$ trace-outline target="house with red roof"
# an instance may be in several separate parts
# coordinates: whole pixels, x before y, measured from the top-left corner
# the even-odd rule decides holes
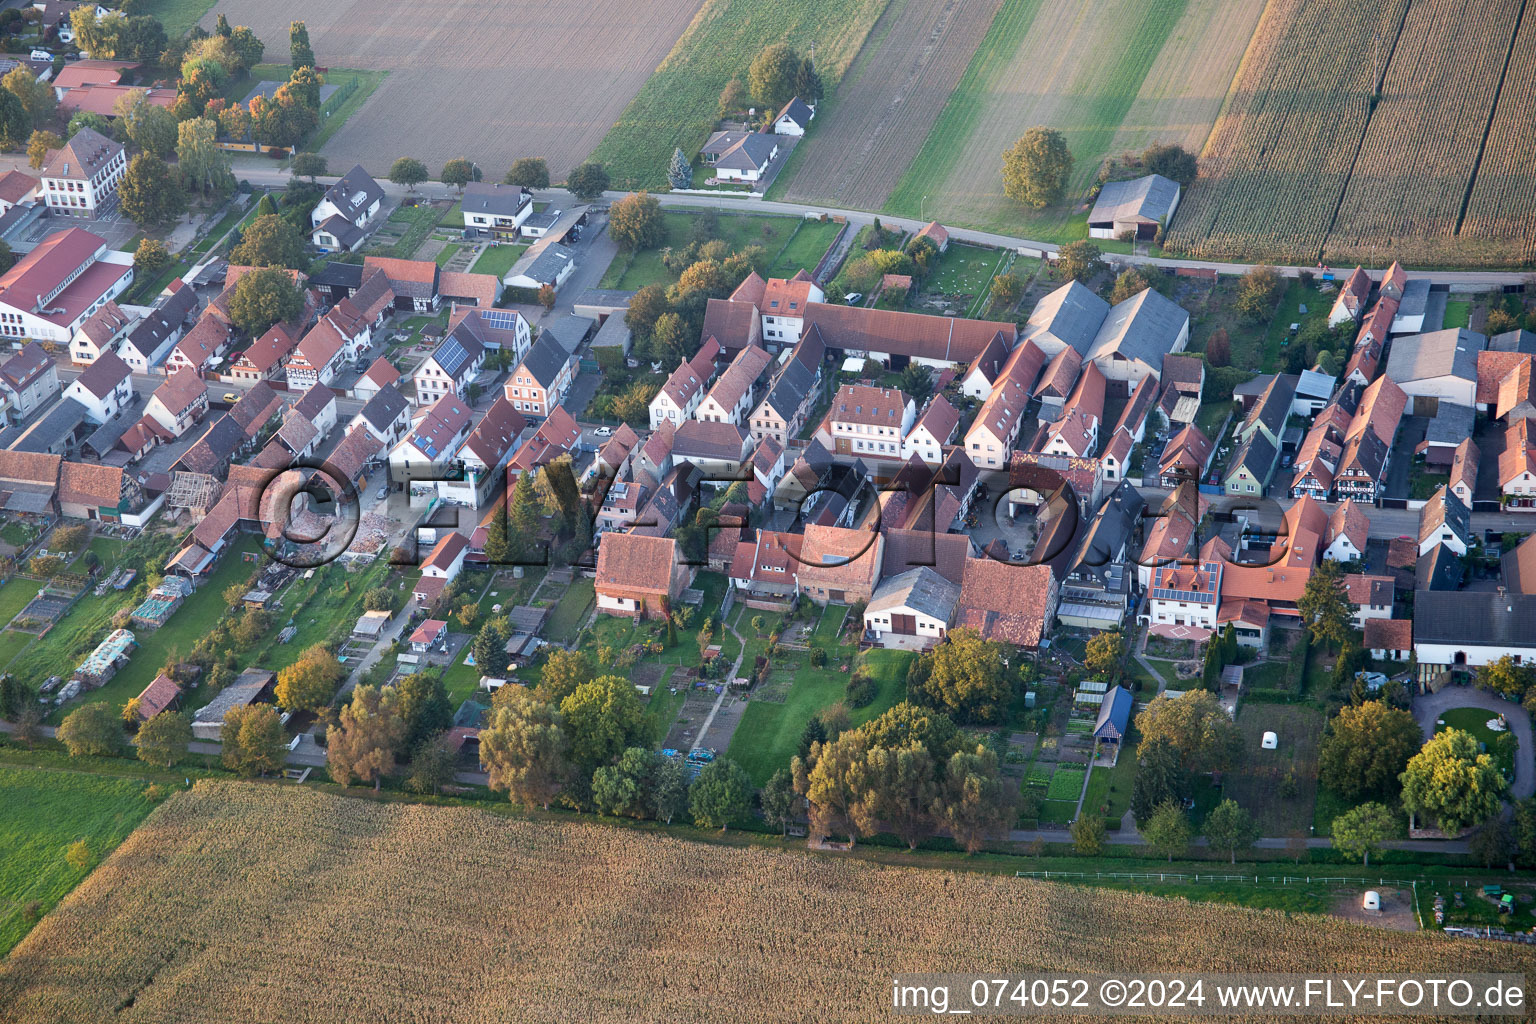
[[[413,595],[424,605],[428,605],[435,601],[462,570],[469,544],[465,535],[456,531],[450,531],[437,541],[421,565],[421,577],[415,585]]]
[[[460,460],[464,471],[462,480],[438,481],[438,493],[441,500],[448,503],[478,507],[486,503],[502,482],[504,469],[520,445],[528,421],[506,397],[498,397],[470,433],[460,451]]]
[[[446,475],[457,459],[460,449],[471,431],[472,417],[470,409],[457,395],[451,393],[442,397],[419,416],[403,438],[391,451],[389,459],[391,479],[396,482],[437,480]]]
[[[910,460],[914,455],[930,466],[940,466],[944,460],[944,446],[951,444],[955,438],[960,418],[959,412],[941,395],[935,395],[914,423],[902,442],[901,450],[902,458]]]
[[[67,346],[77,329],[109,301],[123,292],[133,281],[132,254],[109,249],[105,239],[81,228],[68,228],[48,236],[0,277],[0,338],[33,339]]]
[[[607,614],[653,618],[666,618],[672,605],[692,579],[692,568],[681,562],[676,541],[670,537],[654,537],[631,533],[607,533],[602,536],[597,556],[595,584],[597,609]]]
[[[658,429],[663,422],[669,422],[675,427],[691,417],[702,401],[707,386],[714,375],[715,365],[723,351],[719,342],[712,337],[707,337],[704,343],[692,357],[681,362],[664,383],[650,403],[650,426],[653,431]]]
[[[170,676],[162,672],[136,696],[135,710],[140,721],[147,721],[166,710],[173,710],[179,705],[182,689]]]
[[[248,382],[275,380],[282,375],[284,364],[294,350],[298,342],[287,325],[277,324],[251,343],[247,348],[236,357],[231,365],[231,377]]]
[[[155,390],[144,412],[173,437],[180,437],[205,415],[209,407],[207,385],[200,375],[189,368],[183,368],[174,372]]]

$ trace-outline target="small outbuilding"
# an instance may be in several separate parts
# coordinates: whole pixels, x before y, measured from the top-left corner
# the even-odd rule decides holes
[[[1376,912],[1380,912],[1381,908],[1381,896],[1378,890],[1368,890],[1363,894],[1362,903],[1362,909],[1366,911]]]
[[[1098,743],[1118,746],[1124,738],[1128,729],[1133,702],[1132,694],[1122,686],[1116,685],[1104,695],[1093,733],[1094,740]]]
[[[1278,737],[1276,733],[1272,731],[1267,731],[1263,733],[1261,741],[1261,748],[1267,750],[1275,750],[1278,746]]]
[[[1181,191],[1177,182],[1159,174],[1151,174],[1133,180],[1108,182],[1103,185],[1088,219],[1089,237],[1107,239],[1114,238],[1125,232],[1131,232],[1136,238],[1150,239],[1155,237],[1159,228],[1171,220],[1179,204]]]

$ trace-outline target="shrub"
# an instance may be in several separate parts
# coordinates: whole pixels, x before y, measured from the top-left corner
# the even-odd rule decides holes
[[[873,702],[878,694],[878,683],[872,675],[860,670],[851,677],[846,687],[846,697],[849,707],[860,708],[867,706]]]

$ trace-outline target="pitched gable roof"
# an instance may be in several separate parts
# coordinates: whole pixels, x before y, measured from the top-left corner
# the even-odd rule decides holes
[[[975,629],[983,638],[1029,648],[1038,647],[1045,631],[1051,596],[1056,586],[1048,564],[1017,565],[1001,562],[991,558],[972,558],[965,562],[953,627]]]

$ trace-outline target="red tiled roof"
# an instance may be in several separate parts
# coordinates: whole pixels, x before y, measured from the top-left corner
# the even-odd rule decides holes
[[[1477,353],[1477,381],[1475,398],[1476,404],[1494,406],[1499,402],[1500,385],[1510,370],[1523,363],[1531,363],[1535,357],[1528,353],[1484,350]]]
[[[207,385],[196,371],[188,367],[182,367],[171,373],[154,393],[171,415],[178,416],[206,394]]]
[[[41,180],[18,170],[10,170],[0,177],[0,200],[13,204],[18,203],[40,185]]]
[[[69,325],[86,308],[110,288],[112,282],[133,271],[130,265],[94,262],[95,253],[107,244],[103,238],[81,228],[68,228],[51,235],[0,276],[0,301],[31,313],[46,308],[51,312],[34,314],[61,326]],[[59,292],[60,285],[83,267],[87,268]]]
[[[834,398],[829,416],[835,422],[896,427],[901,428],[907,397],[899,390],[874,387],[867,385],[843,385]]]
[[[1408,651],[1412,649],[1412,619],[1370,618],[1365,621],[1364,630],[1364,649],[1371,650]]]
[[[882,555],[878,534],[868,531],[813,524],[805,526],[801,549],[802,563],[798,571],[803,584],[830,589],[855,590],[872,588],[878,580]]]
[[[447,570],[468,545],[468,539],[461,533],[453,530],[437,541],[428,557],[422,562],[422,567]]]
[[[122,499],[124,470],[119,467],[66,461],[60,466],[58,495],[60,502],[105,508],[116,508]]]
[[[941,395],[935,395],[923,413],[914,424],[914,430],[919,426],[925,427],[941,445],[949,442],[959,422],[959,412]]]
[[[804,315],[813,289],[819,290],[809,278],[802,280],[798,278],[788,280],[776,278],[767,280],[759,306],[760,311],[765,315],[800,317]]]
[[[137,695],[138,703],[137,710],[140,720],[147,721],[173,705],[182,692],[180,686],[165,673],[161,673]]]
[[[988,558],[966,560],[955,615],[954,628],[973,628],[985,639],[1009,643],[1028,648],[1038,647],[1044,632],[1055,585],[1049,564],[1017,565]]]
[[[1351,497],[1339,504],[1330,517],[1325,544],[1330,545],[1341,535],[1346,536],[1357,550],[1363,552],[1367,543],[1369,531],[1369,519],[1363,509]]]
[[[676,541],[669,537],[655,537],[624,533],[609,533],[604,536],[599,546],[596,568],[596,587],[599,593],[638,593],[664,598],[670,596],[676,555]]]

